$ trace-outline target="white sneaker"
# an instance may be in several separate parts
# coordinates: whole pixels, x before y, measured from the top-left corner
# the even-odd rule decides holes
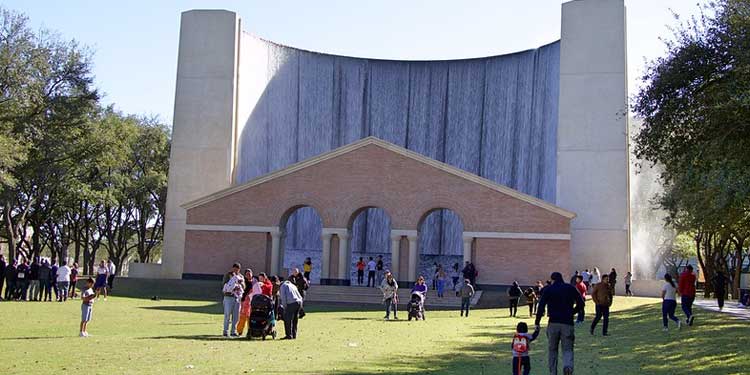
[[[79,337],[86,337],[87,335],[86,336],[85,332],[80,332],[79,335]]]
[[[666,332],[668,332],[669,328],[668,330],[668,327],[663,327],[663,331]]]

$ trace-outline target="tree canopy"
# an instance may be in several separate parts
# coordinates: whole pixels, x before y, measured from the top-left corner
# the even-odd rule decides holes
[[[643,120],[644,125],[634,139],[636,157],[659,166],[664,192],[655,199],[667,213],[667,224],[680,232],[692,234],[698,251],[697,257],[708,280],[719,270],[732,274],[738,286],[740,271],[748,255],[746,239],[750,236],[750,141],[750,2],[739,0],[722,0],[706,4],[701,16],[679,23],[673,40],[667,42],[667,54],[650,63],[643,78],[644,86],[634,99],[634,110]]]

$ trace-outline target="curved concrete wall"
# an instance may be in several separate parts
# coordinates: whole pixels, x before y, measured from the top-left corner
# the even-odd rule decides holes
[[[244,34],[241,46],[239,108],[245,112],[239,116],[237,164],[234,183],[240,183],[368,136],[375,136],[553,203],[556,195],[556,138],[559,85],[559,43],[509,55],[474,59],[445,61],[394,61],[354,58],[309,52],[276,44]],[[461,220],[448,210],[430,216],[423,230],[420,247],[423,253],[458,255],[462,253]],[[353,225],[352,244],[355,249],[377,253],[388,253],[390,244],[388,216],[381,211],[369,210],[357,218]],[[287,226],[287,247],[291,249],[314,249],[320,246],[320,226],[313,209],[301,209],[294,214]]]

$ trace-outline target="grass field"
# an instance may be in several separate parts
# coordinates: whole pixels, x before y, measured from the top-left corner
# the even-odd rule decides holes
[[[132,299],[115,297],[95,303],[89,338],[78,338],[79,301],[64,303],[0,303],[0,374],[51,373],[161,374],[186,373],[330,373],[353,374],[404,373],[498,374],[510,373],[510,340],[518,319],[508,318],[506,309],[472,311],[471,318],[463,319],[454,311],[430,311],[425,322],[382,321],[382,311],[340,308],[308,307],[308,314],[300,323],[299,339],[294,341],[253,341],[221,338],[220,305],[202,301]],[[610,337],[590,336],[585,327],[576,331],[576,374],[750,374],[750,323],[699,310],[696,327],[661,332],[660,305],[655,299],[617,297],[612,316]],[[546,373],[546,340],[543,334],[532,346],[532,373]]]

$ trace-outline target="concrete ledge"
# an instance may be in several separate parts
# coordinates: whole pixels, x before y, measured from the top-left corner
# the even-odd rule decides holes
[[[344,286],[350,286],[350,280],[342,279],[323,279],[323,277],[320,281],[320,285],[325,285]]]
[[[128,265],[128,276],[135,278],[161,278],[162,268],[161,264],[153,263],[140,263],[130,262]]]
[[[186,273],[185,273],[182,274],[182,279],[185,280],[223,280],[223,275],[209,274]]]

